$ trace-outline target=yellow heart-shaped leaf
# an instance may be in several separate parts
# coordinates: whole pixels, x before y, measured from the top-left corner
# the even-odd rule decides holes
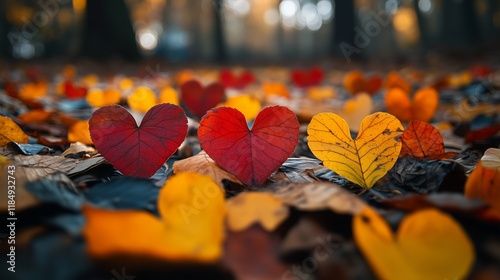
[[[403,128],[399,120],[391,114],[379,112],[370,115],[364,118],[361,124],[357,138],[353,140],[351,136],[349,127],[345,120],[336,114],[332,113],[321,113],[313,117],[308,127],[308,146],[316,157],[324,162],[323,164],[348,180],[364,187],[370,188],[394,166],[400,152],[402,145],[399,138],[403,132]]]
[[[428,209],[419,211],[406,216],[401,223],[395,236],[386,221],[375,212],[372,208],[366,207],[363,211],[354,217],[353,224],[354,238],[356,243],[374,271],[380,279],[393,280],[403,279],[407,280],[430,279],[464,279],[470,270],[475,258],[474,249],[472,243],[462,228],[451,216],[434,209]]]
[[[192,261],[210,262],[218,260],[222,254],[222,244],[224,237],[225,204],[223,191],[210,177],[193,173],[180,173],[167,180],[158,197],[158,206],[161,219],[149,213],[138,210],[112,210],[102,209],[85,206],[83,210],[87,222],[83,231],[85,237],[87,241],[89,253],[97,257],[105,257],[118,254],[139,255],[149,256],[161,259],[179,261],[187,260]]]

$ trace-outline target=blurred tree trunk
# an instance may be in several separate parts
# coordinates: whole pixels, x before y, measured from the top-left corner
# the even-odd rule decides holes
[[[333,21],[334,25],[332,37],[333,45],[332,51],[334,55],[344,55],[340,46],[341,43],[345,43],[351,45],[349,46],[354,46],[354,39],[355,33],[354,29],[355,25],[355,14],[354,1],[347,0],[343,0],[339,1],[335,1],[334,4],[335,9],[334,12],[334,17]]]
[[[128,9],[123,0],[87,0],[87,3],[83,29],[83,35],[81,49],[80,51],[82,55],[96,59],[111,58],[109,57],[119,56],[129,60],[136,60],[140,57],[133,28]]]
[[[464,0],[460,1],[452,0],[443,0],[443,5],[442,12],[440,16],[441,26],[441,44],[446,47],[452,49],[459,48],[477,43],[480,39],[480,38],[474,4],[474,0]]]
[[[215,56],[218,61],[222,62],[226,62],[226,53],[224,35],[223,25],[224,21],[223,8],[223,0],[214,0],[215,6],[214,4],[215,18],[215,28],[214,32],[215,36]]]

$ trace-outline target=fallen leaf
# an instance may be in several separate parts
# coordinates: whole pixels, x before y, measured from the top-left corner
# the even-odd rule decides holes
[[[388,112],[394,115],[403,122],[407,122],[413,119],[428,122],[432,119],[439,105],[439,93],[433,88],[424,88],[417,91],[414,96],[412,101],[411,101],[408,93],[399,88],[390,88],[385,95],[385,105]]]
[[[183,173],[170,178],[161,190],[158,199],[158,206],[161,219],[145,211],[131,210],[106,210],[84,205],[83,209],[87,222],[84,229],[83,234],[87,241],[87,247],[90,254],[96,257],[104,257],[122,254],[129,255],[148,256],[173,261],[189,261],[212,262],[220,258],[222,253],[222,244],[224,236],[224,222],[225,208],[224,195],[219,186],[207,176],[191,173]]]
[[[151,177],[177,149],[183,141],[187,133],[187,119],[181,107],[170,104],[159,104],[150,109],[145,115],[139,127],[135,120],[126,109],[118,105],[106,106],[95,111],[89,121],[91,137],[97,150],[114,166],[126,176]]]
[[[64,93],[68,99],[78,99],[83,98],[86,96],[87,92],[87,88],[83,86],[79,86],[75,85],[72,81],[66,81],[64,84]]]
[[[134,85],[134,81],[130,78],[125,78],[127,77],[120,79],[118,83],[119,88],[123,91],[127,91],[131,89]]]
[[[261,105],[259,101],[255,98],[246,94],[243,94],[229,97],[221,106],[234,108],[241,112],[245,117],[248,122],[252,121],[259,113],[261,109]]]
[[[308,70],[293,70],[291,73],[291,79],[293,84],[297,87],[305,88],[306,87],[315,86],[317,85],[323,80],[324,74],[322,69],[318,67],[314,67]]]
[[[176,78],[177,85],[181,86],[183,84],[186,82],[193,80],[197,77],[196,76],[193,71],[192,71],[188,69],[184,69],[186,70],[182,70],[177,73]]]
[[[277,83],[265,82],[260,85],[265,96],[269,97],[274,96],[289,98],[290,94],[288,88],[284,84],[276,82]]]
[[[191,113],[200,118],[206,114],[208,110],[212,109],[224,99],[225,95],[225,90],[223,86],[218,83],[214,83],[204,88],[199,82],[195,80],[190,81],[186,82],[181,85],[181,97],[182,101]]]
[[[260,224],[266,231],[273,231],[288,217],[289,213],[288,207],[284,205],[282,201],[271,193],[263,192],[244,192],[228,200],[226,205],[227,209],[227,223],[230,230],[235,231],[241,231],[246,229],[256,223]]]
[[[367,204],[359,198],[339,186],[339,185],[327,182],[313,182],[315,183],[295,184],[288,184],[284,186],[276,188],[272,190],[274,195],[282,200],[285,204],[296,207],[301,210],[313,211],[329,209],[337,213],[344,214],[350,214],[354,215],[360,212]]]
[[[60,155],[64,157],[71,154],[76,154],[85,152],[86,153],[91,152],[95,152],[95,149],[86,145],[78,141],[74,143],[71,143],[69,148],[64,151],[64,152]]]
[[[373,103],[372,99],[370,95],[366,93],[358,93],[353,97],[347,100],[344,104],[343,110],[337,113],[346,121],[348,125],[351,129],[355,130],[360,127],[362,122],[365,117],[372,113],[373,109]]]
[[[323,87],[312,87],[307,90],[307,97],[312,100],[319,102],[334,98],[336,96],[336,92],[334,88],[329,86],[325,86]]]
[[[69,127],[68,132],[68,141],[73,142],[81,142],[85,144],[89,145],[93,144],[90,134],[89,127],[89,122],[85,120],[81,120],[73,124],[73,125]]]
[[[219,80],[225,87],[238,89],[242,89],[246,87],[252,83],[255,79],[253,75],[250,71],[246,70],[244,71],[240,71],[240,73],[232,73],[234,72],[228,69],[223,69],[222,71],[221,69],[219,76]]]
[[[238,184],[243,184],[240,180],[230,173],[223,169],[219,166],[207,155],[205,151],[202,151],[196,155],[187,158],[182,160],[175,161],[173,164],[173,172],[177,174],[183,172],[194,172],[211,177],[216,183],[223,187],[223,180],[225,179],[234,182]]]
[[[127,99],[128,104],[131,109],[138,112],[145,113],[149,110],[156,105],[156,96],[154,92],[149,88],[144,86],[139,86],[141,87],[137,87]]]
[[[490,205],[495,209],[500,212],[500,149],[488,148],[474,170],[470,175],[467,180],[465,188],[465,196],[469,198],[477,198],[481,199]]]
[[[121,98],[121,94],[117,89],[111,88],[109,88],[105,90],[104,91],[99,89],[91,89],[88,93],[86,97],[86,100],[89,105],[95,108],[99,108],[99,107],[111,105],[119,103]]]
[[[166,228],[172,233],[166,238],[173,237],[169,242],[172,248],[179,251],[179,255],[186,254],[204,260],[215,260],[222,256],[222,244],[224,237],[224,224],[226,212],[225,197],[223,190],[208,176],[188,172],[186,173],[179,173],[167,180],[158,197],[158,209]]]
[[[22,85],[19,91],[19,98],[22,100],[38,100],[46,96],[48,88],[47,82],[43,81],[39,81],[37,82],[33,82]]]
[[[407,93],[410,93],[412,89],[411,85],[400,76],[397,72],[393,71],[387,74],[387,75],[383,85],[386,88],[390,89],[394,88],[398,88],[402,90]]]
[[[36,109],[37,110],[32,110],[23,114],[19,116],[18,115],[19,120],[26,124],[30,124],[41,123],[45,122],[55,114],[56,114],[56,112],[52,110]]]
[[[500,132],[500,124],[496,124],[475,130],[473,130],[468,132],[465,137],[465,143],[474,143],[483,141],[488,139],[494,136]]]
[[[16,174],[20,174],[25,177],[27,181],[33,181],[41,179],[48,175],[53,174],[59,172],[66,173],[75,167],[79,160],[64,157],[60,156],[49,156],[33,155],[31,156],[17,155],[13,157],[14,162],[12,163],[16,165]]]
[[[167,103],[175,105],[179,105],[179,99],[177,91],[171,87],[164,87],[160,93],[160,97],[159,98],[158,103]]]
[[[343,78],[343,86],[348,92],[352,94],[356,94],[362,92],[366,92],[372,95],[377,92],[382,84],[382,80],[379,75],[375,75],[369,78],[370,79],[366,78],[362,72],[358,70],[354,70],[356,71],[351,71],[345,74]]]
[[[352,140],[348,124],[339,116],[333,113],[321,113],[313,117],[308,127],[308,145],[312,152],[318,159],[322,160],[324,165],[350,181],[369,189],[392,168],[396,162],[401,149],[401,143],[398,137],[403,133],[403,128],[400,122],[393,116],[387,113],[378,112],[368,116],[362,122],[357,138]]]
[[[6,146],[9,142],[28,143],[28,137],[23,131],[11,118],[0,116],[0,146],[2,147]]]
[[[408,215],[403,220],[399,226],[398,232],[394,234],[385,220],[372,209],[367,207],[360,213],[354,217],[353,226],[354,238],[357,245],[378,277],[382,279],[465,279],[470,271],[475,259],[474,247],[468,236],[462,228],[451,216],[434,209],[421,210]]]
[[[260,185],[292,154],[298,142],[299,124],[295,115],[290,109],[282,106],[272,106],[262,110],[256,118],[250,130],[242,113],[235,109],[226,107],[220,107],[212,109],[202,118],[198,132],[201,146],[214,161],[226,170],[233,174],[247,185]]]
[[[445,153],[443,139],[439,131],[434,127],[428,123],[416,120],[412,120],[404,132],[401,137],[402,147],[399,157],[403,157],[407,155],[411,157],[424,158],[448,158],[453,156],[457,153]]]

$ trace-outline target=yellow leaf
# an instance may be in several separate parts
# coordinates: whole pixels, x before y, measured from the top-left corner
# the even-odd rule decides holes
[[[345,102],[343,111],[339,112],[339,115],[347,122],[348,126],[354,130],[360,127],[362,122],[365,117],[372,113],[373,107],[372,97],[366,93],[360,93]]]
[[[181,173],[170,178],[161,190],[158,199],[158,206],[161,218],[160,219],[149,213],[136,210],[105,210],[85,206],[83,210],[87,221],[83,233],[88,243],[88,249],[91,254],[98,257],[105,257],[118,254],[141,255],[149,256],[172,261],[189,261],[212,262],[221,258],[224,235],[224,225],[225,209],[224,194],[220,187],[207,176],[191,173]]]
[[[395,236],[386,221],[372,209],[367,207],[359,214],[354,217],[353,228],[355,242],[376,274],[380,279],[397,280],[403,279],[408,280],[428,279],[432,280],[453,279],[465,279],[470,270],[475,258],[473,245],[461,226],[449,215],[434,209],[423,210],[407,215],[400,224],[398,232]]]
[[[104,91],[99,89],[93,89],[89,91],[86,97],[86,100],[92,107],[97,108],[104,106],[111,105],[119,103],[121,96],[120,92],[118,90],[111,88],[109,88],[105,90]]]
[[[171,87],[166,87],[161,91],[159,99],[159,103],[168,103],[176,105],[179,105],[179,99],[177,91]]]
[[[271,193],[259,192],[244,192],[228,200],[227,205],[227,222],[230,229],[234,231],[241,231],[246,229],[255,223],[259,223],[263,228],[269,231],[273,231],[288,217],[289,213],[288,207],[284,205],[282,201]]]
[[[16,123],[11,119],[7,117],[0,116],[0,146],[6,146],[10,142],[24,143],[28,143],[28,137]]]
[[[128,78],[121,78],[118,84],[119,88],[123,91],[127,91],[131,89],[133,87],[134,83],[132,79]]]
[[[403,131],[403,127],[397,118],[387,113],[378,112],[368,116],[363,119],[357,138],[353,140],[350,134],[349,126],[344,119],[333,113],[321,113],[313,117],[308,127],[308,146],[316,157],[324,162],[323,164],[348,180],[361,186],[370,188],[392,168],[396,161],[400,152],[402,145],[399,138]]]
[[[231,107],[236,109],[240,111],[244,115],[247,122],[253,120],[257,116],[261,109],[261,105],[259,101],[255,98],[245,94],[240,94],[242,95],[238,95],[230,97],[222,104],[222,106]]]
[[[99,77],[97,75],[93,74],[89,74],[82,79],[82,83],[87,87],[91,87],[96,85],[99,81]]]
[[[177,246],[180,251],[198,255],[200,258],[215,259],[221,255],[222,251],[221,245],[224,238],[225,200],[223,190],[210,177],[194,173],[186,173],[180,173],[169,179],[161,190],[158,199],[158,205],[160,214],[163,218],[165,226],[171,231],[175,231],[176,242],[170,246]]]
[[[90,134],[88,121],[85,121],[81,120],[83,121],[78,121],[69,127],[68,132],[68,141],[73,142],[80,142],[86,144],[93,144]]]
[[[335,89],[333,87],[325,86],[323,87],[312,87],[308,89],[307,93],[307,97],[315,101],[321,102],[325,100],[331,99],[335,97],[336,93]]]
[[[140,112],[145,113],[152,107],[156,105],[156,96],[154,92],[150,89],[148,87],[142,86],[137,88],[136,88],[132,94],[127,98],[128,104],[132,110],[134,110]]]

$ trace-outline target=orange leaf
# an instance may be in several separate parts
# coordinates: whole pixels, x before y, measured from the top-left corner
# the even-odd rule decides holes
[[[103,91],[99,89],[93,89],[88,92],[86,98],[87,103],[93,107],[96,108],[119,103],[121,98],[121,94],[118,90],[111,88],[109,88]]]
[[[242,94],[230,97],[220,106],[222,106],[234,108],[241,112],[244,115],[247,122],[251,121],[256,118],[259,113],[261,109],[261,105],[259,101],[255,98],[246,94]]]
[[[327,86],[323,86],[325,87],[310,87],[307,91],[307,97],[312,100],[316,101],[321,102],[325,100],[331,99],[335,97],[336,93],[334,88]]]
[[[394,88],[398,88],[402,90],[407,93],[411,92],[412,88],[410,84],[406,81],[396,72],[395,71],[391,71],[391,72],[387,74],[384,84],[384,87],[390,89]]]
[[[439,156],[444,154],[444,146],[443,139],[439,131],[430,124],[420,121],[415,120],[410,122],[408,127],[401,136],[402,146],[401,152],[399,156],[402,157],[408,155],[412,157],[423,158]]]
[[[288,89],[285,84],[279,83],[273,83],[267,82],[262,84],[262,90],[266,96],[270,97],[271,96],[277,96],[287,98],[291,97],[290,96]]]
[[[437,91],[433,88],[425,88],[418,90],[415,94],[413,98],[412,107],[412,118],[420,121],[429,122],[433,117],[439,105],[439,95]]]
[[[39,109],[35,110],[32,110],[27,112],[23,114],[18,117],[23,123],[28,124],[42,123],[45,122],[51,117],[55,114],[55,111]]]
[[[469,198],[478,198],[483,200],[489,204],[500,213],[500,149],[490,148],[485,153],[474,170],[470,175],[467,180],[465,188],[465,196]]]
[[[390,88],[385,95],[385,105],[388,112],[394,115],[403,122],[407,122],[413,119],[428,122],[433,118],[434,114],[438,107],[439,103],[439,93],[433,88],[427,88],[421,89],[415,93],[413,101],[412,103],[409,96],[406,92],[399,88]]]
[[[0,116],[0,147],[6,146],[10,142],[24,143],[28,143],[28,137],[18,125],[11,119],[7,117]]]
[[[350,71],[344,76],[343,81],[343,85],[344,87],[349,93],[354,94],[365,90],[365,78],[362,72],[360,71]]]
[[[47,88],[48,90],[47,82],[43,81],[39,81],[37,82],[33,82],[25,84],[20,88],[19,94],[19,98],[23,100],[37,100],[43,97],[47,94]]]
[[[241,231],[246,229],[255,223],[259,224],[268,231],[274,231],[288,216],[289,212],[288,207],[284,205],[282,201],[271,193],[261,192],[244,192],[228,200],[227,205],[227,222],[230,229],[234,231]]]
[[[162,220],[149,213],[136,210],[106,210],[84,206],[83,211],[87,221],[83,233],[87,241],[89,254],[98,257],[105,257],[118,254],[145,255],[167,260],[181,261],[186,260],[206,262],[216,261],[222,255],[222,244],[224,236],[224,220],[225,210],[224,195],[220,187],[215,184],[209,177],[193,173],[184,173],[173,176],[169,179],[161,190],[158,199],[158,206]]]
[[[78,121],[70,126],[68,130],[68,141],[73,142],[80,142],[88,145],[93,144],[92,140],[90,136],[89,125],[88,121],[85,121],[81,120],[83,121]]]
[[[354,238],[357,245],[378,277],[386,280],[448,279],[465,279],[474,263],[475,255],[473,245],[464,230],[451,216],[434,209],[423,210],[407,215],[400,224],[397,234],[393,233],[386,221],[371,208],[366,207],[362,212],[354,217],[353,226]]]

